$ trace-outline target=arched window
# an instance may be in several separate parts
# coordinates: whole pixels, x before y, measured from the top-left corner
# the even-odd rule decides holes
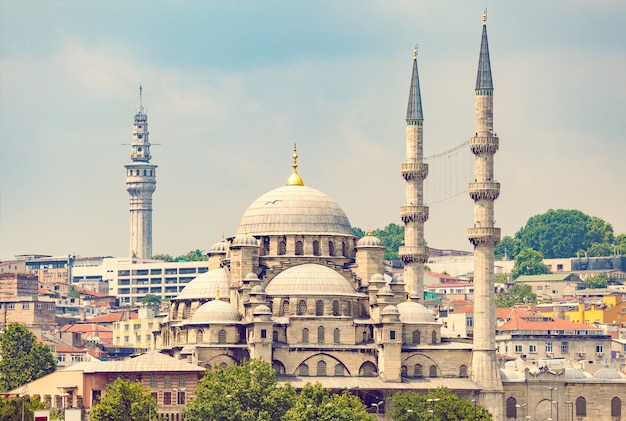
[[[218,343],[222,344],[225,343],[226,343],[226,331],[222,329],[218,333]]]
[[[517,403],[515,398],[513,397],[508,397],[506,401],[506,417],[508,418],[517,419],[517,409],[516,405]]]
[[[309,376],[309,370],[308,365],[304,364],[301,364],[298,369],[298,374],[301,376]]]
[[[335,344],[339,344],[341,342],[340,337],[340,329],[335,327],[333,337],[333,341]]]
[[[263,237],[263,254],[265,255],[269,254],[270,248],[270,241],[269,237]]]
[[[621,399],[618,397],[613,397],[611,401],[611,416],[615,418],[620,418],[621,416]]]
[[[339,363],[340,364],[336,364],[334,370],[334,375],[337,376],[344,376],[345,374],[345,369],[343,365]]]
[[[576,416],[582,417],[586,416],[586,401],[584,397],[578,397],[576,400]]]
[[[431,365],[429,369],[429,377],[437,377],[437,367],[435,365]]]
[[[327,365],[326,365],[325,361],[318,361],[317,366],[317,376],[326,376],[327,374],[326,369]]]
[[[347,256],[347,250],[346,243],[344,242],[342,242],[342,256]]]
[[[333,316],[339,316],[340,314],[340,309],[339,305],[340,305],[338,300],[334,300],[332,306],[333,310]]]
[[[459,377],[464,378],[465,378],[468,376],[468,372],[467,367],[466,365],[461,365],[459,369]]]
[[[323,326],[319,326],[318,328],[317,335],[317,342],[321,344],[325,342],[325,330]]]
[[[295,246],[295,254],[300,256],[304,254],[303,245],[302,241],[297,240]]]
[[[305,315],[307,310],[307,305],[305,300],[300,300],[298,304],[297,315]]]
[[[420,344],[420,331],[418,330],[414,330],[412,334],[412,343],[415,344]]]
[[[328,245],[329,249],[329,254],[330,256],[334,256],[335,255],[334,244],[332,241],[329,241]]]
[[[368,343],[369,341],[369,336],[368,331],[364,330],[362,334],[362,342],[364,343]]]
[[[279,243],[278,252],[279,255],[285,255],[286,253],[286,239],[283,238]]]
[[[438,343],[437,342],[437,335],[436,331],[433,330],[432,333],[431,343],[434,344]]]
[[[280,316],[289,316],[289,301],[287,300],[283,300],[281,307],[280,314]]]
[[[344,315],[347,316],[352,316],[352,305],[351,301],[347,301],[345,302],[344,303]]]
[[[272,338],[274,342],[278,342],[278,332],[274,330],[273,333]]]
[[[309,341],[309,330],[306,328],[305,327],[302,331],[302,342],[304,343],[308,343]]]
[[[316,241],[313,241],[313,252],[314,256],[320,256],[321,254],[320,248],[320,244],[318,240],[314,240]]]
[[[200,328],[197,332],[196,338],[196,342],[199,343],[203,343],[203,330],[201,329]]]
[[[362,377],[372,377],[376,376],[376,368],[374,364],[370,362],[365,362],[361,367],[359,371],[359,375]]]
[[[324,304],[323,300],[317,300],[316,303],[316,316],[323,316],[324,312]]]
[[[285,374],[286,370],[285,371],[285,366],[280,361],[274,360],[272,363],[272,367],[276,374],[283,375]]]
[[[403,365],[402,364],[401,371],[401,376],[404,377],[408,377],[407,371],[408,373],[407,366]]]
[[[228,367],[228,364],[225,362],[223,362],[219,364],[220,368],[224,369]]]
[[[421,364],[416,364],[414,368],[414,377],[418,377],[419,378],[423,377],[423,368]]]

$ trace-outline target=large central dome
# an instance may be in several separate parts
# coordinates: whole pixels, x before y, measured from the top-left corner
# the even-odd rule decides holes
[[[325,194],[315,189],[302,185],[295,184],[279,187],[261,196],[250,205],[244,214],[237,230],[237,234],[245,233],[255,236],[266,235],[297,234],[339,235],[354,236],[350,222],[338,203]]]

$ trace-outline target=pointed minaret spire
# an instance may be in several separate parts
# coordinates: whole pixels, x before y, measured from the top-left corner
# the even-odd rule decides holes
[[[483,15],[483,22],[482,37],[480,51],[479,61],[476,84],[476,90],[483,89],[493,89],[492,75],[491,71],[486,24],[486,8]]]
[[[424,236],[424,225],[429,215],[429,208],[423,204],[423,183],[428,173],[428,164],[424,163],[423,148],[423,118],[417,60],[417,45],[413,55],[413,64],[406,120],[406,162],[401,164],[401,174],[405,181],[406,202],[400,209],[400,216],[405,226],[404,239],[404,246],[400,247],[399,254],[404,264],[404,280],[410,300],[418,301],[423,299],[423,265],[428,260],[429,250],[425,243]]]
[[[297,172],[297,166],[298,168],[297,159],[298,157],[296,145],[294,142],[293,156],[292,154],[293,162],[292,166],[293,168],[293,172],[289,178],[286,183],[286,185],[295,185],[302,186],[304,185],[303,181]]]
[[[139,112],[141,113],[145,112],[144,111],[142,96],[142,85],[140,85],[139,90]]]

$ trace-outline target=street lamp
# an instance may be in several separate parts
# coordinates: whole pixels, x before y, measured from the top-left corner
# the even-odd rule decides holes
[[[22,400],[22,410],[21,417],[22,421],[24,421],[25,413],[25,400],[28,395],[23,393],[21,394],[19,394],[19,396]]]
[[[427,402],[432,403],[432,420],[434,421],[435,419],[435,408],[436,402],[437,402],[441,399],[437,398],[433,398],[435,399],[427,399]],[[431,412],[431,410],[428,411]]]
[[[385,401],[380,401],[377,403],[372,403],[371,406],[376,407],[376,410],[377,418],[379,418],[379,411],[380,407],[384,402]]]
[[[520,409],[527,406],[527,404],[517,404],[515,405],[516,409],[516,415],[515,419],[517,419],[517,409],[522,410]]]
[[[553,405],[558,402],[553,400],[553,392],[559,389],[555,387],[545,387],[545,388],[550,390],[550,420],[553,420]],[[558,416],[558,405],[557,407],[557,418]]]
[[[574,419],[574,402],[572,401],[565,401],[564,403],[567,405],[571,405],[570,415],[570,419],[573,421]]]
[[[408,409],[407,412],[409,414],[415,413],[417,415],[418,419],[418,421],[421,421],[421,415],[413,410],[412,409]]]
[[[477,419],[477,399],[472,399],[471,402],[473,403],[474,409],[474,421],[478,420]]]

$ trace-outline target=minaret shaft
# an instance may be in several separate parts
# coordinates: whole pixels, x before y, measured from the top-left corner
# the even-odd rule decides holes
[[[406,161],[401,166],[401,173],[405,181],[405,203],[400,209],[400,216],[405,226],[404,237],[404,246],[399,248],[399,254],[404,264],[404,283],[410,294],[410,298],[414,300],[422,300],[424,291],[423,280],[424,276],[423,267],[428,260],[429,250],[425,245],[424,234],[424,224],[429,217],[428,207],[424,206],[423,183],[428,173],[428,166],[424,163],[423,150],[423,120],[420,89],[416,56],[415,52],[406,122]]]
[[[152,195],[156,188],[156,170],[157,166],[149,163],[151,157],[147,116],[140,100],[139,109],[134,118],[133,135],[131,146],[131,163],[126,165],[126,188],[130,197],[130,229],[129,244],[130,257],[143,258],[151,258],[152,254]]]

